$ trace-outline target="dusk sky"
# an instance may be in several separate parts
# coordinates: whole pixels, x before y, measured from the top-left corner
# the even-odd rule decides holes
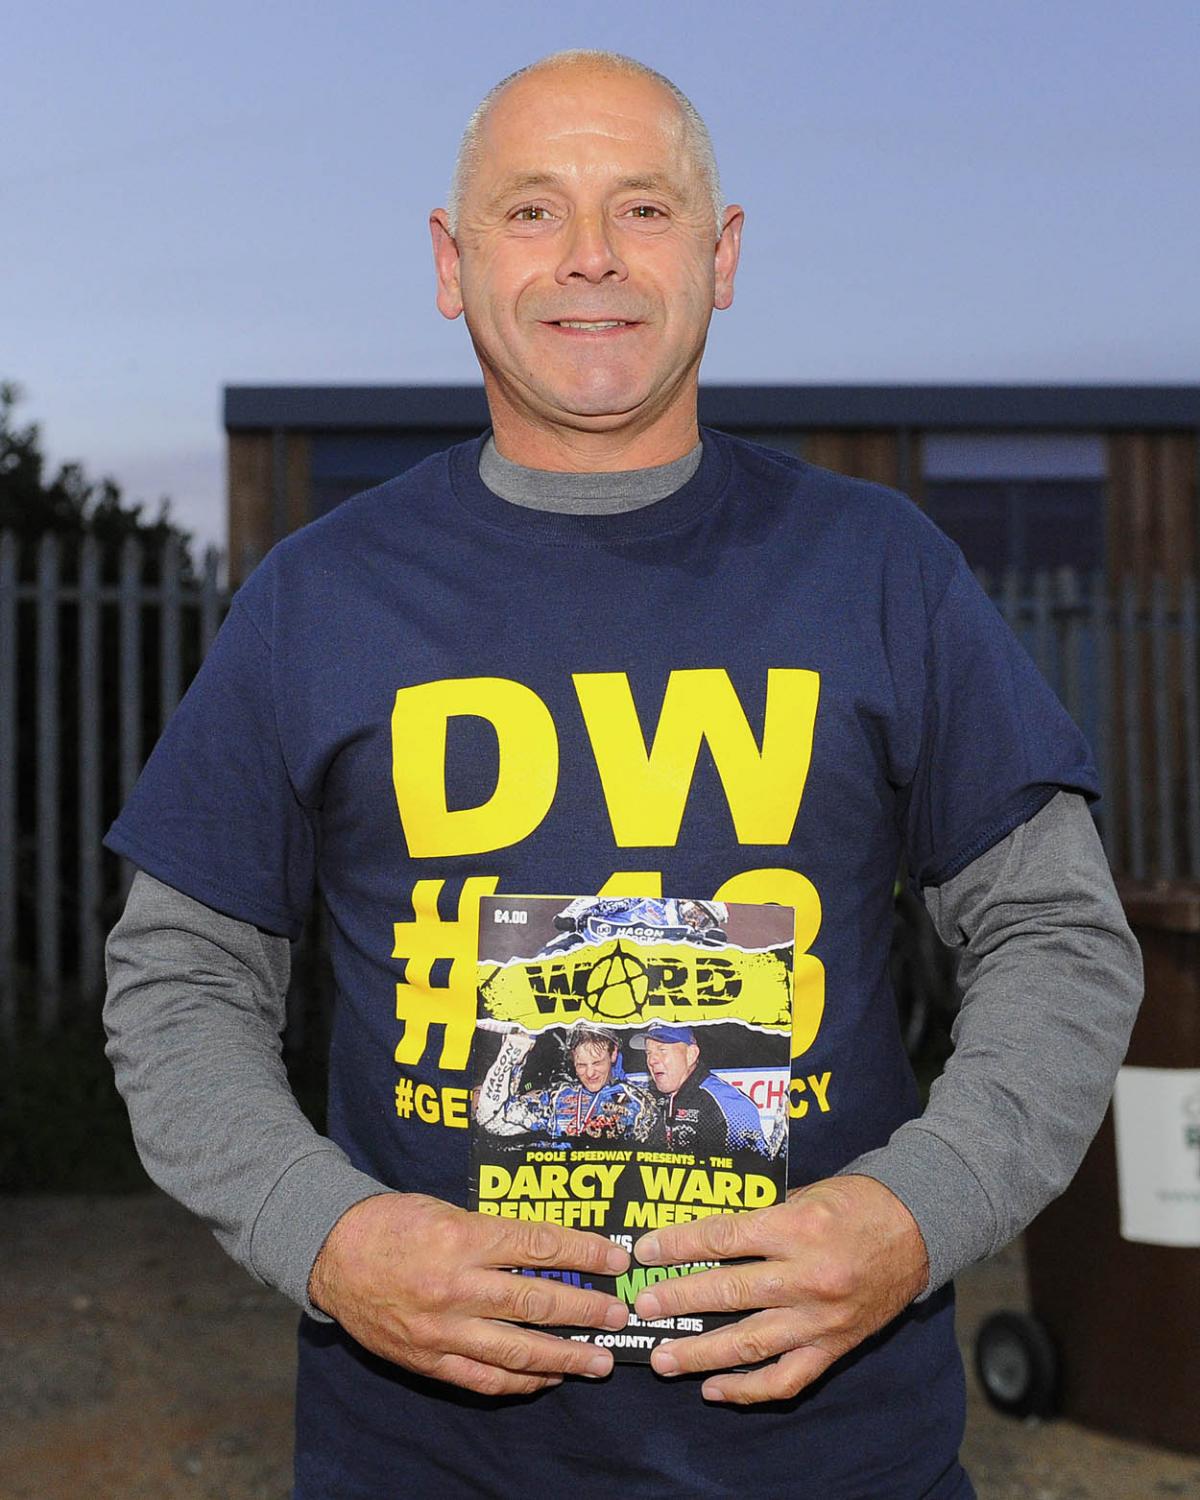
[[[747,209],[743,258],[734,308],[714,318],[704,376],[722,382],[1200,382],[1200,3],[1196,0],[943,0],[718,4],[706,0],[609,9],[563,0],[553,5],[355,3],[168,6],[115,2],[6,7],[0,113],[0,377],[20,382],[53,460],[79,459],[93,476],[110,472],[132,499],[172,496],[174,517],[204,541],[224,541],[225,493],[221,390],[226,383],[475,383],[479,376],[462,323],[448,324],[435,311],[426,215],[442,202],[461,125],[482,94],[506,72],[557,48],[596,45],[634,54],[672,77],[708,119],[727,197]]]

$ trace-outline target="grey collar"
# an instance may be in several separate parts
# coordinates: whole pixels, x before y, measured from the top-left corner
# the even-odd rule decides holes
[[[682,457],[664,465],[627,471],[572,473],[526,468],[500,455],[490,434],[479,456],[479,476],[488,489],[505,500],[533,509],[587,515],[613,514],[631,511],[667,497],[688,482],[700,465],[703,449],[701,442]]]

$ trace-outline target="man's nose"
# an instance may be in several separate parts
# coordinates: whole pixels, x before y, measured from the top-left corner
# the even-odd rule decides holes
[[[613,242],[610,227],[601,214],[578,214],[571,220],[562,257],[556,271],[556,280],[565,284],[573,277],[580,277],[591,283],[599,283],[607,279],[622,281],[627,277],[628,271]]]

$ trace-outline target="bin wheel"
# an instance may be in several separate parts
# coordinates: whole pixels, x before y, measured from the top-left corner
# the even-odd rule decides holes
[[[1001,1312],[992,1315],[980,1326],[975,1345],[975,1364],[979,1381],[990,1404],[1002,1413],[1015,1417],[1050,1417],[1055,1413],[1058,1378],[1058,1362],[1054,1346],[1042,1324],[1027,1314]]]

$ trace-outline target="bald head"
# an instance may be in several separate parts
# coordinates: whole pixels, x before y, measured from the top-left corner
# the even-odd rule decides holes
[[[666,463],[696,446],[698,370],[712,313],[731,305],[744,213],[736,204],[722,207],[704,127],[677,91],[652,71],[627,59],[572,53],[548,58],[505,81],[480,105],[463,140],[450,207],[433,209],[429,221],[437,278],[437,307],[447,319],[463,316],[482,369],[497,446],[504,456],[533,467],[619,469]]]
[[[711,204],[714,239],[720,230],[724,208],[715,156],[707,127],[695,107],[677,86],[663,75],[636,60],[620,54],[599,50],[575,49],[551,54],[506,76],[490,90],[469,118],[458,148],[447,204],[450,234],[456,235],[461,221],[462,207],[481,157],[488,120],[500,96],[520,81],[540,72],[569,71],[637,77],[661,87],[678,113],[680,142]]]

